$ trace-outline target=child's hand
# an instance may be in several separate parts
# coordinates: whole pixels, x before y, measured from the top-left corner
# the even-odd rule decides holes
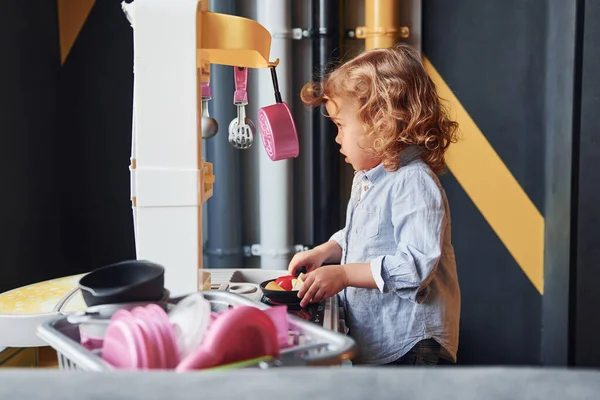
[[[331,265],[321,267],[306,275],[304,282],[298,293],[298,297],[302,299],[300,303],[301,307],[305,307],[310,303],[317,303],[335,295],[348,286],[346,273],[344,268],[339,265]]]
[[[289,274],[293,276],[297,276],[298,270],[303,267],[306,267],[307,274],[322,266],[327,256],[317,249],[318,248],[313,249],[297,253],[293,257],[289,265],[288,270]]]

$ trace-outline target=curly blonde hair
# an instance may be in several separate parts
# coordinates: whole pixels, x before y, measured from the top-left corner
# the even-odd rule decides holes
[[[421,157],[435,173],[445,172],[445,163],[444,154],[451,142],[455,142],[458,124],[449,118],[448,113],[438,95],[434,84],[426,72],[419,52],[411,46],[400,44],[393,48],[372,50],[365,52],[333,70],[319,82],[315,81],[307,83],[302,89],[301,96],[303,103],[309,106],[318,107],[335,98],[347,98],[355,100],[359,107],[358,118],[365,129],[365,134],[374,138],[372,151],[374,156],[381,158],[386,170],[395,172],[400,166],[400,154],[404,148],[410,145],[416,145],[422,148]]]

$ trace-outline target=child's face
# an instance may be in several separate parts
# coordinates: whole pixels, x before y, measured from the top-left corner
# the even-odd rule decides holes
[[[335,97],[325,103],[328,114],[338,127],[338,133],[335,140],[341,147],[340,152],[346,156],[345,161],[351,164],[356,171],[364,170],[368,170],[378,165],[381,161],[368,153],[366,149],[371,149],[373,145],[373,139],[367,136],[364,128],[358,118],[358,106],[350,99]]]

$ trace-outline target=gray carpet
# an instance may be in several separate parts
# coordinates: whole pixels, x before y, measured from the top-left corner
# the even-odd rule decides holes
[[[543,369],[465,368],[454,367],[430,369],[398,368],[324,368],[282,369],[266,371],[249,370],[180,374],[160,372],[142,373],[114,373],[64,372],[56,370],[5,370],[0,373],[0,399],[64,399],[83,400],[90,399],[131,400],[212,399],[233,398],[242,400],[249,399],[307,400],[328,399],[352,400],[357,399],[411,399],[511,400],[522,399],[533,400],[600,399],[600,371]]]

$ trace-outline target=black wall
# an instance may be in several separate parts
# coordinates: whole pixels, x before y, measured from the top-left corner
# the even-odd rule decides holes
[[[133,31],[121,8],[121,2],[116,0],[96,1],[60,72],[58,101],[59,107],[58,141],[60,145],[60,179],[63,252],[69,272],[87,270],[113,262],[135,257],[130,191],[129,165],[130,161],[133,89]]]
[[[470,0],[455,2],[428,0],[423,3],[423,51],[440,73],[538,209],[544,210],[544,114],[546,5],[543,0],[482,1]],[[452,210],[453,234],[462,293],[462,307],[459,358],[461,364],[536,364],[539,360],[541,297],[453,176],[449,173],[443,179]]]
[[[60,63],[57,1],[38,0],[23,2],[1,2],[0,7],[0,47],[2,54],[0,65],[0,177],[2,184],[0,199],[0,292],[34,282],[89,270],[107,263],[135,256],[129,197],[129,163],[133,72],[132,67],[132,31],[121,10],[120,1],[112,0],[97,1],[89,16],[64,65]]]
[[[530,0],[488,1],[465,0],[458,2],[430,0],[424,2],[423,51],[443,77],[512,173],[545,218],[545,243],[544,294],[538,293],[451,174],[443,177],[453,211],[453,232],[463,297],[459,362],[465,364],[491,364],[600,365],[600,349],[594,338],[600,328],[597,309],[600,304],[600,293],[595,287],[600,278],[598,229],[600,192],[594,169],[600,148],[599,132],[600,84],[597,73],[600,69],[600,3],[593,1]]]
[[[25,2],[1,2],[0,7],[0,58],[0,179],[2,184],[0,194],[0,292],[30,282],[51,277],[61,269],[61,237],[59,207],[57,138],[58,129],[57,110],[58,82],[60,65],[56,2],[42,1]]]

